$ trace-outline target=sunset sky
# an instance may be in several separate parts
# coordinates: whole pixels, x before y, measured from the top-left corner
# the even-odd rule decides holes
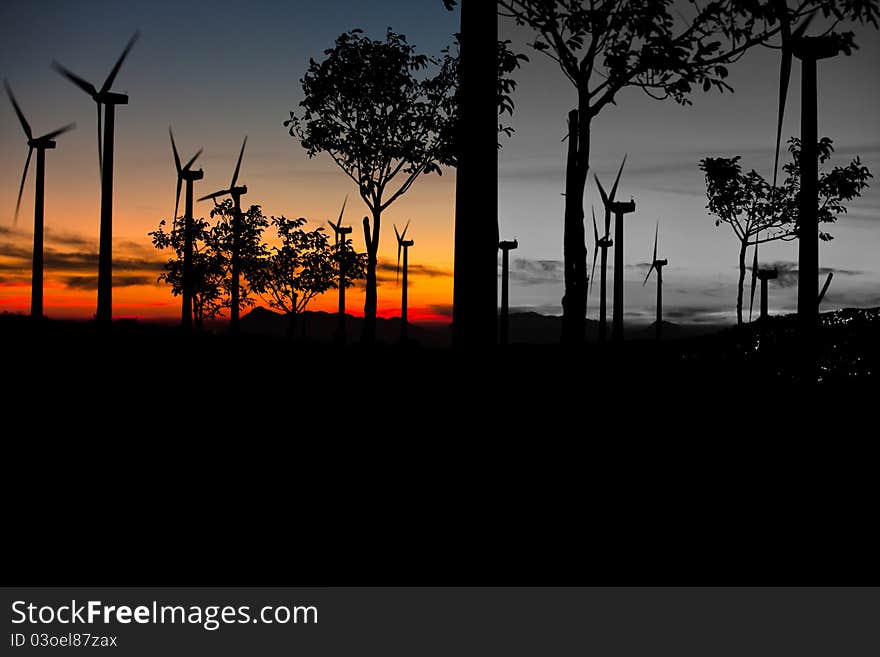
[[[337,215],[344,196],[349,195],[347,223],[355,224],[355,246],[363,249],[359,222],[365,210],[351,181],[324,155],[310,159],[281,124],[302,98],[299,81],[311,56],[318,59],[339,33],[358,26],[377,39],[389,25],[426,53],[439,54],[457,28],[458,14],[444,11],[440,0],[277,0],[181,2],[162,0],[5,0],[0,6],[0,62],[36,135],[76,120],[78,129],[59,138],[57,150],[47,152],[46,221],[47,231],[46,314],[52,317],[90,317],[94,312],[99,203],[95,103],[49,68],[53,58],[99,87],[133,31],[143,32],[113,87],[130,95],[130,105],[117,108],[114,222],[114,317],[176,317],[180,303],[156,278],[161,260],[146,234],[173,211],[175,175],[166,129],[172,124],[184,158],[202,146],[205,178],[195,189],[201,195],[228,185],[243,135],[250,136],[239,181],[250,188],[244,203],[260,203],[267,215],[305,216],[315,225]],[[666,317],[674,321],[730,321],[734,310],[737,244],[725,227],[716,228],[705,210],[705,188],[697,162],[707,155],[742,155],[744,168],[771,175],[779,52],[759,48],[730,69],[735,94],[696,93],[692,107],[654,101],[634,90],[625,92],[594,122],[592,167],[609,185],[624,151],[629,154],[619,196],[636,200],[637,212],[628,218],[626,246],[628,320],[641,321],[653,316],[653,287],[643,288],[644,262],[650,257],[655,221],[660,220],[660,254],[671,262],[664,272]],[[498,187],[502,239],[517,238],[521,247],[513,253],[511,303],[518,308],[560,314],[565,115],[575,101],[573,90],[552,61],[521,46],[526,34],[503,22],[501,32],[532,59],[517,74],[515,136],[504,141]],[[396,254],[392,224],[412,220],[410,314],[415,319],[444,319],[452,301],[454,170],[425,178],[386,212],[379,258],[393,267]],[[876,31],[857,31],[858,52],[819,64],[819,131],[835,140],[837,165],[858,154],[875,175],[880,171],[880,40]],[[33,161],[17,227],[12,227],[15,199],[27,149],[24,135],[5,97],[0,119],[0,312],[29,309],[33,195]],[[837,271],[823,310],[846,305],[880,306],[880,182],[876,182],[831,231],[836,240],[821,246],[821,265]],[[795,61],[784,135],[799,131],[799,64]],[[399,313],[399,294],[389,273],[379,289],[380,315]],[[761,262],[795,263],[796,243],[763,249]],[[771,291],[771,311],[790,311],[797,305],[794,286]],[[585,204],[594,204],[601,219],[601,200],[591,182]],[[349,312],[362,312],[362,295],[349,295]],[[332,310],[336,298],[329,294],[312,308]],[[596,299],[591,297],[588,315],[595,316]],[[207,216],[211,203],[202,203],[199,212]]]

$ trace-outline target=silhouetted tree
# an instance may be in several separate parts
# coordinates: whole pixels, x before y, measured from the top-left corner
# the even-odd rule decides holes
[[[363,341],[371,344],[375,339],[377,299],[376,271],[382,212],[409,190],[421,174],[441,173],[440,166],[454,164],[450,138],[455,108],[453,97],[456,83],[453,66],[417,52],[404,36],[388,29],[384,40],[371,40],[356,30],[340,35],[321,64],[312,59],[301,82],[305,98],[300,104],[304,112],[299,116],[293,111],[285,124],[311,156],[325,151],[355,183],[372,216],[363,218],[367,257]]]
[[[586,248],[584,238],[583,194],[588,174],[592,120],[607,106],[614,103],[619,92],[628,87],[636,87],[658,100],[670,98],[681,104],[689,104],[692,88],[732,90],[726,82],[729,64],[738,60],[749,48],[766,42],[780,31],[777,0],[719,0],[703,3],[690,3],[690,16],[681,15],[673,0],[498,0],[500,13],[537,32],[532,47],[554,59],[577,91],[577,110],[570,135],[576,142],[576,148],[570,149],[567,169],[564,236],[565,292],[563,299],[563,342],[582,342],[584,335],[587,291]],[[792,23],[819,9],[836,20],[874,21],[878,0],[801,0],[791,14]],[[852,33],[843,36],[852,43]]]
[[[196,327],[201,329],[204,320],[217,318],[222,311],[224,292],[223,283],[227,266],[223,255],[209,246],[211,229],[210,223],[202,218],[193,218],[193,314]],[[164,270],[157,279],[171,285],[173,296],[182,295],[184,275],[185,225],[182,217],[172,223],[170,230],[166,230],[166,220],[161,221],[157,230],[149,233],[153,244],[159,250],[171,249],[173,254],[164,265]]]
[[[280,244],[273,247],[265,247],[266,254],[258,268],[251,272],[251,283],[255,292],[265,299],[270,306],[284,312],[290,316],[289,334],[293,334],[297,315],[303,312],[314,298],[331,289],[339,289],[339,267],[341,262],[344,273],[344,283],[348,288],[365,275],[366,256],[355,252],[350,239],[340,242],[338,249],[328,238],[322,226],[308,232],[302,228],[307,223],[305,218],[289,219],[282,217],[271,217],[270,226],[275,228]]]
[[[240,231],[238,238],[240,279],[239,296],[239,304],[243,307],[252,307],[255,303],[254,276],[258,275],[263,261],[266,255],[266,247],[263,241],[263,234],[268,224],[259,205],[251,205],[249,209],[241,212]],[[220,218],[206,237],[207,246],[222,259],[224,266],[224,274],[222,282],[224,293],[223,307],[231,308],[231,290],[232,286],[231,257],[233,245],[233,223],[235,207],[232,199],[227,198],[211,209],[211,217]]]
[[[717,217],[714,225],[729,224],[739,242],[739,274],[737,290],[737,321],[740,326],[743,322],[743,294],[746,271],[746,252],[749,247],[769,242],[795,240],[798,236],[801,142],[793,137],[789,142],[792,161],[784,166],[785,179],[777,189],[753,169],[744,175],[740,163],[741,155],[730,158],[704,158],[700,163],[700,169],[705,173],[708,201],[707,209]],[[834,223],[839,215],[847,211],[845,202],[860,196],[863,189],[868,186],[867,180],[873,177],[857,156],[846,167],[835,167],[830,171],[820,173],[818,186],[820,203],[818,216],[820,224]],[[823,164],[832,157],[833,141],[826,137],[817,143],[818,163]],[[833,238],[828,232],[820,231],[820,239],[828,241]]]

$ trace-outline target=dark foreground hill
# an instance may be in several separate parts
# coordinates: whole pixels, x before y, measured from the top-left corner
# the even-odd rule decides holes
[[[273,335],[183,335],[175,328],[121,321],[106,329],[90,323],[0,317],[4,393],[2,398],[8,577],[27,584],[217,585],[438,584],[863,584],[877,581],[860,570],[874,567],[875,464],[873,430],[880,358],[880,310],[825,313],[816,360],[797,339],[791,318],[776,318],[766,325],[668,341],[633,340],[616,349],[591,343],[572,351],[555,344],[518,345],[474,354],[417,346],[344,347]]]
[[[242,331],[246,333],[282,337],[290,336],[295,338],[327,343],[332,342],[337,328],[337,315],[320,311],[307,311],[297,316],[292,323],[290,317],[258,306],[241,318]],[[562,323],[561,317],[545,315],[534,312],[515,312],[510,315],[509,339],[511,344],[540,344],[553,345],[559,343]],[[447,347],[451,345],[451,327],[449,323],[433,322],[409,324],[409,338],[422,346]],[[663,339],[687,338],[720,331],[723,327],[715,325],[681,325],[665,321]],[[401,321],[399,317],[386,318],[378,317],[377,322],[377,339],[387,344],[399,343]],[[629,325],[624,328],[627,339],[654,339],[655,331],[652,323],[648,326],[638,325]],[[363,322],[362,317],[346,315],[347,332],[350,338],[356,340],[361,333]],[[587,319],[585,337],[588,342],[598,340],[598,321]],[[223,324],[217,324],[218,329],[222,330]]]

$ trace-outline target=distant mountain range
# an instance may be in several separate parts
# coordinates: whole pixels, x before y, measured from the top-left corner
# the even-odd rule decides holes
[[[337,314],[320,311],[307,311],[298,315],[293,325],[288,316],[258,306],[241,318],[241,331],[247,333],[280,336],[290,335],[295,338],[326,342],[332,341],[337,327]],[[548,316],[533,312],[522,312],[510,314],[510,343],[555,344],[560,341],[562,317]],[[409,339],[426,346],[448,346],[451,342],[451,324],[437,322],[433,323],[409,323]],[[681,325],[663,321],[663,339],[685,338],[718,331],[726,327],[713,325]],[[399,340],[401,321],[399,317],[377,319],[377,341],[395,345]],[[624,328],[627,339],[654,339],[654,324],[648,325],[632,325]],[[362,333],[363,318],[346,314],[346,328],[349,342],[356,341]],[[596,340],[598,335],[598,321],[587,319],[586,340],[591,341]],[[608,326],[609,334],[611,326],[609,318]]]

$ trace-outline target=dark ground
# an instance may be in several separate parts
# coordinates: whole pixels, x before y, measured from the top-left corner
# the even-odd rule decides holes
[[[825,316],[817,368],[808,368],[789,319],[779,318],[768,327],[663,342],[630,341],[617,351],[592,344],[572,353],[554,345],[519,345],[478,355],[421,347],[344,348],[269,336],[181,335],[173,328],[120,322],[107,331],[90,324],[0,318],[0,337],[5,346],[4,471],[9,583],[134,584],[853,584],[880,583],[871,535],[876,513],[876,415],[879,311],[849,310]]]

